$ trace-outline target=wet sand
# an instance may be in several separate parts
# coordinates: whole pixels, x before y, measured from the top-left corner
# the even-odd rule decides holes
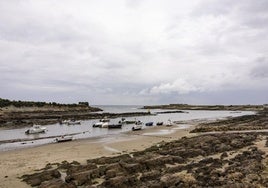
[[[35,170],[43,168],[49,163],[61,162],[65,160],[69,162],[77,161],[83,164],[88,159],[104,156],[111,156],[142,150],[162,141],[169,141],[178,139],[184,136],[189,136],[189,130],[193,128],[195,123],[193,122],[190,127],[186,128],[181,125],[169,127],[164,126],[154,127],[141,131],[129,132],[107,137],[103,137],[80,140],[75,140],[71,142],[59,143],[45,145],[32,148],[2,152],[0,154],[0,188],[15,187],[25,188],[31,187],[17,178],[23,175],[33,173]]]

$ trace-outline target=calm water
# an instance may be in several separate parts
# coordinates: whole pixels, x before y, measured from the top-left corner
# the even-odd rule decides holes
[[[66,125],[54,124],[46,126],[48,131],[45,133],[36,134],[32,135],[26,135],[24,131],[30,127],[26,127],[18,129],[4,130],[0,130],[0,140],[25,139],[37,139],[32,141],[17,142],[11,143],[0,144],[0,151],[11,150],[16,149],[51,143],[54,143],[54,138],[45,138],[46,137],[53,137],[68,134],[76,134],[73,138],[78,139],[87,138],[101,136],[107,136],[121,133],[122,132],[130,131],[133,125],[130,124],[122,126],[122,129],[93,128],[92,125],[100,120],[97,119],[95,120],[88,120],[82,121],[80,125]],[[126,117],[127,120],[140,120],[145,123],[153,121],[155,125],[159,121],[167,122],[169,119],[173,121],[180,121],[198,119],[213,119],[222,118],[230,116],[239,116],[249,114],[254,114],[254,112],[249,112],[233,113],[229,111],[195,111],[187,110],[188,113],[178,113],[160,114],[156,115],[148,116]],[[141,106],[117,106],[114,105],[110,106],[98,106],[106,112],[114,113],[133,112],[145,112],[148,110],[141,109],[140,110]],[[111,119],[111,124],[116,123],[122,119],[120,118]],[[152,113],[164,111],[168,110],[151,110]],[[147,129],[151,127],[144,126]],[[182,124],[177,126],[183,126]],[[38,139],[40,138],[44,138],[46,139]]]

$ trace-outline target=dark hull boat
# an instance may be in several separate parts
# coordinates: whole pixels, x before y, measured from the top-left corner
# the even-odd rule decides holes
[[[109,129],[112,128],[110,129],[115,128],[122,128],[122,124],[109,124],[108,127]]]
[[[157,124],[155,125],[159,126],[163,125],[163,122],[157,122]]]
[[[153,126],[153,122],[149,122],[144,125],[146,126]]]

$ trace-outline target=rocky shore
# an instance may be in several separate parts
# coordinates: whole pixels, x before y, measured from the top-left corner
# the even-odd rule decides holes
[[[222,120],[206,123],[202,123],[198,125],[195,129],[190,132],[194,133],[203,132],[222,131],[230,131],[249,130],[261,130],[268,129],[268,109],[261,111],[254,115],[249,115],[234,117],[227,118],[226,120]]]
[[[222,134],[217,136],[213,135],[199,136],[188,138],[183,138],[179,140],[167,143],[163,142],[153,146],[143,151],[135,152],[114,157],[104,157],[88,160],[86,164],[82,165],[74,161],[70,163],[64,160],[62,163],[48,164],[42,171],[29,175],[25,175],[21,177],[24,181],[32,186],[39,186],[40,188],[51,187],[128,187],[213,187],[217,186],[224,187],[268,187],[268,177],[266,173],[266,167],[263,161],[265,158],[265,153],[259,149],[254,145],[258,140],[260,136],[257,134]]]
[[[87,164],[81,164],[75,161],[71,162],[64,161],[60,163],[49,163],[42,169],[34,173],[21,176],[20,178],[28,184],[32,186],[37,186],[41,188],[48,187],[101,187],[157,187],[161,188],[168,187],[268,187],[268,180],[267,167],[268,163],[267,156],[268,148],[267,133],[258,133],[253,131],[248,133],[228,133],[228,128],[225,133],[217,134],[193,135],[169,142],[162,141],[142,151],[131,152],[111,157],[101,157],[87,160]],[[267,115],[267,110],[255,115],[247,116],[214,122],[211,127],[219,127],[223,126],[230,121],[230,130],[234,127],[241,127],[237,130],[242,130],[247,126],[252,127],[256,124],[266,126],[268,122]],[[198,128],[193,132],[198,132]]]

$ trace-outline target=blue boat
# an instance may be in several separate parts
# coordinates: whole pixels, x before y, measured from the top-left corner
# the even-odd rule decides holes
[[[147,126],[153,126],[153,122],[148,122],[144,125]]]

